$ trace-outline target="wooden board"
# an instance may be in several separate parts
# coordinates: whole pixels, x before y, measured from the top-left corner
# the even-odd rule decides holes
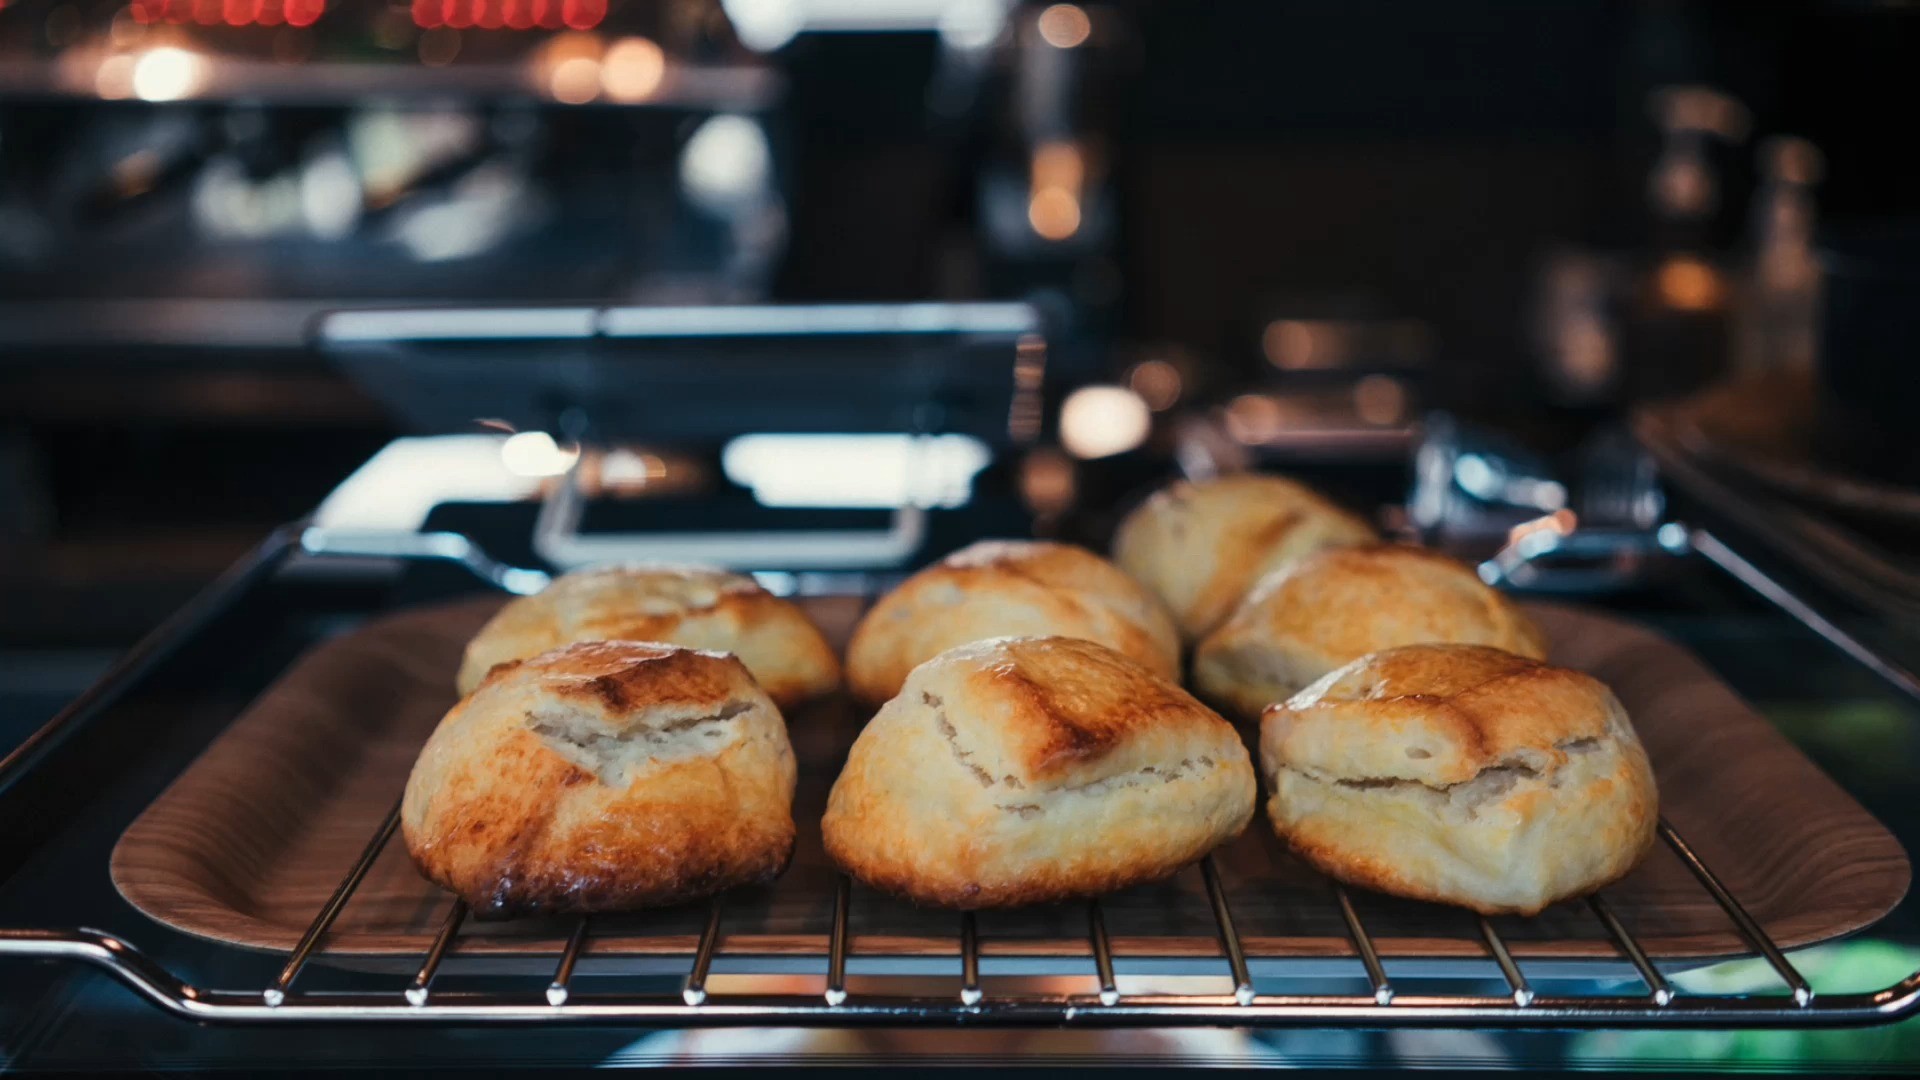
[[[251,706],[125,833],[112,859],[112,876],[123,897],[154,919],[188,933],[253,949],[290,950],[398,797],[418,748],[454,698],[452,683],[462,645],[499,602],[488,600],[421,608],[384,617],[314,648]],[[1665,814],[1783,947],[1847,935],[1880,919],[1905,895],[1911,869],[1895,838],[1686,651],[1632,623],[1565,607],[1534,605],[1558,662],[1594,673],[1614,686],[1644,736],[1658,775]],[[796,809],[801,835],[793,868],[774,885],[728,896],[722,948],[725,957],[821,957],[826,949],[836,874],[822,853],[818,825],[828,789],[863,718],[848,701],[829,700],[789,718],[801,773]],[[1352,953],[1327,883],[1282,852],[1261,817],[1217,858],[1247,952],[1258,959],[1348,956]],[[1657,958],[1703,958],[1748,952],[1723,913],[1671,853],[1662,847],[1606,895],[1627,926]],[[426,948],[452,901],[416,873],[397,839],[371,871],[324,946],[329,957],[416,957]],[[1204,957],[1216,967],[1220,949],[1197,868],[1171,881],[1111,895],[1104,902],[1108,930],[1121,957]],[[1459,910],[1356,892],[1361,914],[1384,954],[1402,957],[1485,957],[1474,918]],[[957,916],[919,909],[856,885],[850,923],[856,958],[957,955]],[[1086,968],[1085,909],[1078,904],[981,915],[983,956],[1076,957],[1071,974]],[[704,922],[705,905],[596,918],[592,958],[689,953]],[[1497,921],[1518,956],[1616,959],[1618,952],[1586,905],[1571,902],[1530,918]],[[558,921],[470,922],[461,933],[456,956],[554,955],[569,928]],[[862,602],[836,598],[808,602],[816,619],[842,641]]]

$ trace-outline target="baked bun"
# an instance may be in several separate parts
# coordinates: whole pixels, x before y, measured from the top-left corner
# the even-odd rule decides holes
[[[1540,630],[1508,597],[1483,583],[1471,568],[1447,556],[1413,547],[1383,545],[1322,550],[1264,578],[1225,622],[1199,643],[1193,658],[1193,682],[1203,697],[1250,721],[1334,669],[1367,654],[1401,645],[1443,643],[1486,645],[1534,659],[1546,658],[1546,642]]]
[[[501,609],[468,644],[456,684],[460,694],[470,693],[496,664],[532,656],[571,642],[607,640],[654,641],[736,654],[779,706],[787,708],[836,688],[840,678],[839,664],[832,648],[797,606],[766,591],[750,577],[707,567],[664,565],[610,565],[564,574],[538,595],[516,599]]]
[[[1366,544],[1379,538],[1365,522],[1295,481],[1264,474],[1237,474],[1201,482],[1179,482],[1155,494],[1123,520],[1113,540],[1114,558],[1122,569],[1151,588],[1168,607],[1187,640],[1198,640],[1222,621],[1262,576],[1321,548]]]
[[[1084,639],[1114,648],[1162,676],[1178,680],[1180,643],[1170,618],[1150,593],[1106,560],[1080,547],[1041,541],[984,541],[968,546],[913,576],[879,601],[856,627],[847,651],[847,678],[856,696],[873,705],[894,697],[914,667],[955,646],[991,637],[1056,635]]]
[[[1393,894],[1460,905],[1485,914],[1533,914],[1557,900],[1596,890],[1624,876],[1646,852],[1656,836],[1657,794],[1649,762],[1620,703],[1606,686],[1589,676],[1494,649],[1468,645],[1415,645],[1374,653],[1337,670],[1262,717],[1261,764],[1271,792],[1267,808],[1276,832],[1300,857],[1337,879]]]
[[[675,903],[778,877],[790,860],[796,835],[791,810],[796,766],[781,714],[737,657],[655,643],[579,643],[498,667],[442,720],[422,750],[405,787],[401,820],[407,849],[422,872],[486,916],[607,911]]]
[[[1087,641],[1058,637],[988,639],[954,648],[915,668],[900,695],[886,703],[858,737],[829,797],[823,828],[826,851],[836,863],[869,885],[926,904],[967,909],[1021,905],[1103,893],[1167,876],[1243,831],[1252,813],[1257,786],[1247,752],[1231,726],[1173,684],[1117,652]]]

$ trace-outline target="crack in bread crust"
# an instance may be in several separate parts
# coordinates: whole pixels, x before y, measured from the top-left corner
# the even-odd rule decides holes
[[[822,824],[823,846],[834,863],[874,888],[922,903],[968,909],[1004,907],[1087,896],[1167,876],[1245,828],[1254,810],[1257,782],[1244,747],[1229,725],[1152,672],[1101,646],[1072,638],[993,638],[949,650],[915,670],[902,692],[879,710],[858,736],[831,791]],[[1061,749],[1096,746],[1099,754],[1062,759]]]

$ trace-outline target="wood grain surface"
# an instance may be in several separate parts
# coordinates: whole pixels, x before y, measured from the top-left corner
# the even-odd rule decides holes
[[[261,697],[128,828],[113,854],[111,875],[124,898],[153,918],[186,933],[246,947],[283,951],[292,947],[398,798],[418,749],[454,699],[453,680],[462,646],[500,601],[489,599],[414,609],[383,617],[312,649]],[[1899,903],[1911,872],[1896,839],[1686,651],[1642,627],[1564,606],[1529,605],[1549,635],[1554,661],[1590,672],[1613,686],[1643,735],[1658,775],[1664,812],[1780,944],[1791,947],[1829,939],[1869,926]],[[726,956],[820,956],[826,949],[836,875],[821,851],[818,825],[827,791],[864,717],[845,700],[828,700],[789,717],[801,773],[796,810],[801,835],[793,867],[779,882],[727,896],[722,949]],[[1261,813],[1247,833],[1216,856],[1245,946],[1253,957],[1348,957],[1352,951],[1326,881],[1283,853]],[[1704,958],[1748,953],[1723,912],[1663,845],[1606,897],[1627,926],[1656,958]],[[417,956],[428,946],[452,899],[418,875],[397,838],[382,854],[324,945],[329,957]],[[1192,867],[1170,881],[1110,895],[1102,903],[1115,951],[1122,957],[1218,957],[1219,947],[1199,871]],[[1398,957],[1485,957],[1474,919],[1462,910],[1354,892],[1356,903],[1383,954]],[[957,954],[957,915],[912,907],[855,885],[850,923],[855,956],[947,956]],[[1087,956],[1084,906],[1073,904],[980,915],[985,956]],[[1529,919],[1495,920],[1517,956],[1614,959],[1618,952],[1587,906],[1569,902]],[[595,918],[592,957],[690,953],[705,919],[705,905]],[[458,942],[458,956],[555,954],[570,926],[546,920],[468,921]],[[841,642],[863,603],[852,597],[808,600],[810,614]]]

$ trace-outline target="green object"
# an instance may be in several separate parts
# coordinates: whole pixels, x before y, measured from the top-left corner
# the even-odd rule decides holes
[[[1581,1033],[1569,1041],[1568,1062],[1593,1065],[1612,1063],[1672,1067],[1690,1064],[1744,1065],[1760,1069],[1769,1066],[1836,1066],[1907,1062],[1920,1069],[1920,1019],[1889,1026],[1865,1029],[1702,1031],[1629,1031]],[[1815,947],[1792,954],[1794,963],[1818,994],[1866,992],[1886,988],[1920,969],[1920,950],[1884,941],[1864,939]],[[1779,979],[1762,959],[1732,961],[1672,976],[1670,980],[1682,994],[1781,994]]]

